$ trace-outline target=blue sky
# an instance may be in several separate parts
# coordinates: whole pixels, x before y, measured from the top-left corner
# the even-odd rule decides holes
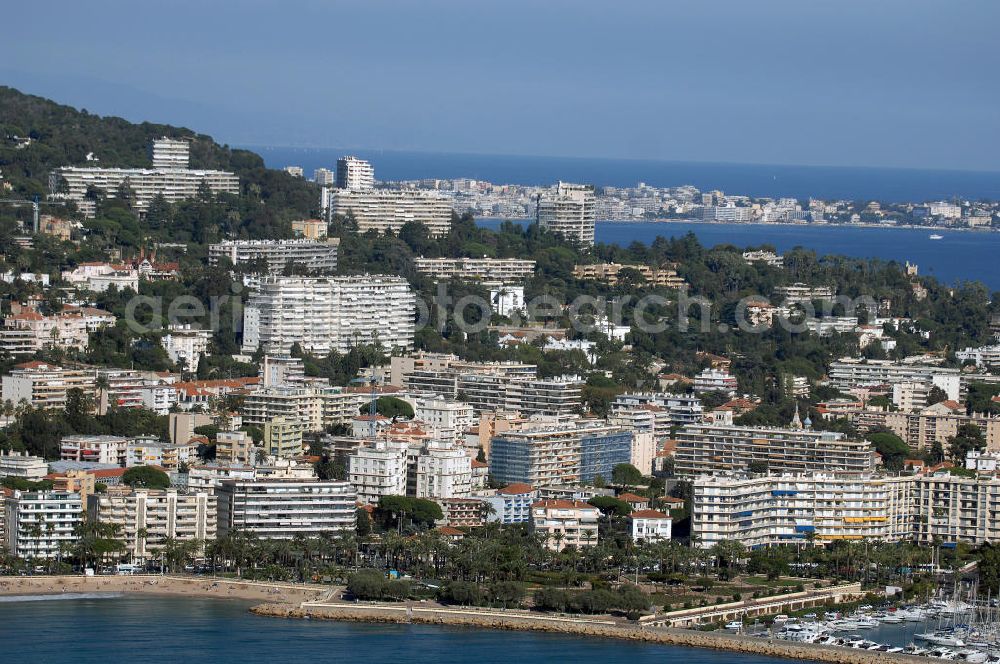
[[[304,0],[223,2],[215,0],[18,2],[5,7],[0,82],[99,113],[185,125],[233,144],[276,145],[764,163],[914,167],[1000,170],[1000,52],[996,40],[1000,4],[994,0],[698,0],[683,1],[453,0]]]

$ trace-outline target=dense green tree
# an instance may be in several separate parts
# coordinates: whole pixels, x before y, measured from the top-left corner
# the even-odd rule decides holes
[[[960,425],[956,434],[948,439],[949,452],[953,461],[957,464],[963,464],[967,454],[971,451],[984,449],[986,445],[986,439],[980,428],[974,424],[969,423]]]
[[[612,482],[616,484],[628,487],[634,487],[640,485],[643,481],[643,477],[641,471],[631,464],[624,463],[615,465],[612,471]]]
[[[140,488],[165,489],[170,487],[170,478],[164,471],[152,466],[135,466],[126,470],[122,477],[122,483],[134,488]]]

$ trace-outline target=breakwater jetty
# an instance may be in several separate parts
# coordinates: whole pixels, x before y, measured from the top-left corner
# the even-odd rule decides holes
[[[709,632],[642,625],[632,622],[596,617],[556,616],[517,611],[425,607],[408,604],[360,604],[333,602],[305,602],[299,605],[268,603],[255,606],[250,610],[257,615],[284,618],[304,618],[354,622],[437,625],[487,629],[533,631],[590,637],[623,639],[674,646],[703,648],[792,659],[845,664],[878,664],[895,663],[927,664],[926,658],[905,655],[742,636],[719,632]]]

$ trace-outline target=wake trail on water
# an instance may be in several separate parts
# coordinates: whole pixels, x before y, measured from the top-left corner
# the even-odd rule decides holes
[[[50,594],[22,595],[0,596],[0,603],[26,602],[41,601],[76,600],[89,599],[109,599],[122,597],[124,593],[116,592],[109,592],[105,593],[66,593]]]

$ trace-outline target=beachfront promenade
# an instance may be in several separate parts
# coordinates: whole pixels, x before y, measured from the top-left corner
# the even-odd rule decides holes
[[[755,617],[785,613],[816,607],[859,599],[864,596],[860,583],[851,583],[819,589],[807,590],[774,597],[769,597],[674,611],[642,617],[639,624],[650,626],[675,627],[692,627],[714,623],[736,621],[748,617]]]

